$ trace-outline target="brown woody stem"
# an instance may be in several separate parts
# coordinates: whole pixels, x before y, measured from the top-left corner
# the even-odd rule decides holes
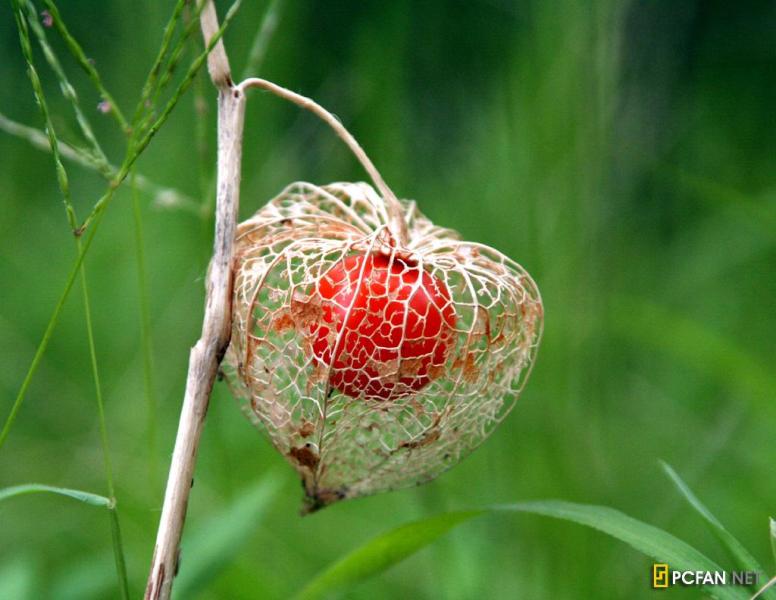
[[[237,88],[242,90],[253,87],[263,89],[300,107],[311,112],[327,123],[346,144],[367,172],[377,187],[383,199],[385,206],[388,225],[392,234],[402,246],[408,243],[408,233],[403,209],[392,190],[388,186],[375,166],[361,146],[354,137],[334,115],[313,100],[269,81],[258,78],[248,78],[240,83]]]
[[[168,600],[178,565],[179,548],[193,476],[197,451],[212,389],[223,354],[229,342],[231,326],[231,302],[233,245],[239,204],[239,191],[245,100],[243,92],[232,85],[228,61],[223,44],[219,41],[209,56],[208,65],[211,79],[218,89],[218,175],[214,249],[207,276],[206,303],[201,337],[191,350],[186,388],[151,567],[145,594],[146,600]],[[201,16],[201,25],[206,44],[219,29],[212,0],[208,0]]]

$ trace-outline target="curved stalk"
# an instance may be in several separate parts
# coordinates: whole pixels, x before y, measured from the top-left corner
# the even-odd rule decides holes
[[[354,137],[334,115],[313,100],[274,83],[260,78],[247,78],[235,87],[242,91],[250,88],[258,88],[268,91],[281,98],[291,102],[302,108],[311,112],[328,124],[345,143],[372,179],[382,196],[387,214],[388,225],[391,233],[403,247],[408,243],[408,233],[403,209],[393,192],[386,183],[377,169],[361,146]]]

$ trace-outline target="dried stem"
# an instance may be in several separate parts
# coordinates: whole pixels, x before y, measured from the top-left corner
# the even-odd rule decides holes
[[[232,85],[228,60],[223,44],[219,39],[208,58],[208,66],[212,81],[218,89],[218,164],[216,218],[214,250],[207,277],[206,304],[201,337],[191,351],[186,388],[154,553],[145,595],[146,599],[169,599],[177,568],[180,542],[193,475],[197,451],[212,388],[222,356],[228,344],[230,335],[231,271],[234,238],[239,202],[239,191],[244,115],[244,94]],[[213,0],[207,0],[200,18],[206,45],[220,32]]]
[[[311,99],[266,80],[258,78],[248,78],[239,84],[236,89],[243,90],[254,87],[266,90],[313,113],[327,123],[346,144],[362,165],[372,179],[382,196],[387,213],[388,221],[391,232],[397,239],[401,245],[406,245],[408,241],[407,228],[403,210],[395,195],[386,183],[379,172],[355,138],[334,115]]]
[[[233,83],[228,58],[220,34],[218,19],[212,0],[205,0],[199,18],[206,45],[217,39],[208,57],[208,69],[211,80],[218,90],[218,168],[214,251],[208,271],[205,312],[201,337],[191,351],[186,389],[145,596],[146,600],[169,599],[178,564],[179,548],[193,476],[197,451],[211,392],[221,360],[229,342],[231,325],[232,260],[239,201],[240,173],[246,89],[254,87],[261,88],[312,112],[326,122],[348,146],[369,174],[382,195],[383,207],[391,232],[399,245],[407,245],[407,227],[402,207],[358,142],[332,114],[312,100],[263,79],[250,78],[237,85]]]

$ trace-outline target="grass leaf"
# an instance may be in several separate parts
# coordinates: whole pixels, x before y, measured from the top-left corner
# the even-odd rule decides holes
[[[308,600],[325,597],[337,591],[382,572],[433,542],[456,526],[487,511],[481,510],[471,510],[446,513],[404,525],[376,537],[348,554],[318,575],[304,587],[295,600]]]
[[[213,516],[189,536],[184,536],[181,553],[180,575],[176,578],[174,597],[179,598],[190,598],[195,596],[198,590],[202,590],[230,564],[241,548],[255,530],[257,522],[261,520],[267,508],[281,487],[282,477],[275,473],[270,473],[251,489],[237,493],[232,504]]]
[[[35,493],[52,493],[72,498],[90,505],[101,506],[111,509],[113,508],[113,503],[109,498],[80,490],[59,487],[42,484],[24,484],[0,489],[0,501],[2,501],[17,496]]]
[[[756,594],[752,596],[751,600],[755,600],[756,598],[763,597],[772,590],[776,584],[776,577],[774,577],[768,581]]]
[[[695,510],[706,522],[714,535],[718,538],[728,551],[739,568],[746,570],[764,573],[764,569],[745,547],[733,536],[696,496],[670,465],[661,460],[661,465],[666,474],[682,495]],[[763,597],[776,599],[775,591],[770,591]]]
[[[723,383],[731,386],[742,395],[768,410],[773,410],[768,401],[776,390],[776,379],[758,358],[732,340],[710,328],[706,324],[679,314],[667,307],[646,300],[620,295],[613,301],[612,324],[617,335],[637,342],[641,345],[649,345],[711,377],[715,377]],[[672,335],[664,335],[664,331],[670,331]]]
[[[722,567],[685,542],[658,528],[635,519],[617,510],[602,506],[586,505],[554,500],[548,500],[492,507],[496,510],[519,511],[572,521],[598,530],[624,542],[643,554],[657,561],[668,564],[672,569],[681,570],[721,571]],[[703,586],[704,591],[710,596],[719,600],[732,600],[749,598],[748,594],[738,588]]]
[[[619,511],[603,506],[586,505],[554,500],[547,500],[495,506],[485,509],[453,512],[438,515],[402,526],[380,535],[345,556],[310,581],[297,596],[295,600],[308,600],[326,597],[385,570],[433,542],[458,524],[485,513],[522,512],[567,520],[593,528],[624,542],[643,554],[678,570],[722,571],[722,567],[691,546],[663,530],[637,520]],[[705,593],[719,600],[741,600],[749,597],[744,591],[736,588],[704,586]]]
[[[150,297],[145,254],[145,246],[143,230],[143,220],[135,169],[133,169],[130,178],[132,197],[133,217],[135,240],[135,258],[137,274],[140,315],[140,327],[142,346],[144,394],[146,406],[149,465],[149,474],[152,482],[157,479],[157,400],[154,380],[153,357],[153,336],[151,322]]]

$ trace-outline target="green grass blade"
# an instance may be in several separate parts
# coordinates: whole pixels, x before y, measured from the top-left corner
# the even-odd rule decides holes
[[[86,328],[90,359],[98,411],[98,417],[104,465],[109,496],[114,497],[113,473],[109,449],[109,443],[105,416],[103,396],[95,345],[91,311],[91,307],[85,269],[82,262],[80,269],[82,295],[84,306]],[[80,240],[76,240],[78,255],[81,255],[82,247]]]
[[[756,594],[752,596],[751,600],[762,597],[766,594],[773,590],[776,585],[776,577],[774,577],[766,583]]]
[[[308,600],[325,597],[375,575],[403,560],[433,542],[456,526],[486,512],[482,510],[470,510],[442,514],[404,525],[376,537],[345,556],[310,581],[296,596],[296,600]]]
[[[516,511],[552,517],[578,523],[605,533],[629,545],[641,553],[659,562],[669,564],[671,569],[681,570],[722,571],[722,567],[685,542],[660,529],[637,520],[619,511],[608,507],[579,504],[554,500],[547,500],[491,507],[496,511]],[[704,591],[712,597],[721,600],[737,600],[749,598],[747,594],[740,588],[703,586]]]
[[[80,270],[85,317],[91,365],[98,411],[98,417],[105,475],[108,491],[111,498],[115,499],[115,491],[108,433],[107,428],[101,382],[99,372],[91,313],[91,309],[85,268],[82,262]],[[118,516],[115,500],[113,500],[110,512],[111,536],[119,586],[122,599],[129,600],[129,594],[128,579]],[[82,245],[80,239],[76,238],[76,247],[80,256]]]
[[[74,89],[69,82],[54,53],[48,44],[45,34],[37,21],[37,14],[31,2],[22,3],[16,0],[14,10],[21,45],[35,96],[43,118],[56,168],[58,181],[70,227],[75,230],[77,226],[77,217],[71,201],[67,173],[61,160],[57,136],[51,120],[42,86],[33,62],[28,23],[36,35],[47,61],[59,79],[63,94],[72,104],[84,136],[92,145],[92,149],[98,161],[107,167],[107,161],[96,139],[88,122],[82,112]],[[80,239],[75,240],[84,306],[91,365],[98,408],[103,456],[108,492],[111,499],[115,497],[106,423],[92,323],[87,280],[83,262],[85,250]],[[111,500],[110,507],[112,540],[122,598],[129,599],[126,569],[115,502]],[[22,391],[14,405],[11,416],[0,434],[0,447],[7,436],[23,397]],[[23,387],[24,391],[32,378],[29,371]],[[64,302],[65,295],[55,311],[56,316]],[[25,8],[29,14],[26,21],[23,12]],[[72,283],[70,279],[67,288],[67,294]]]
[[[106,497],[80,490],[53,486],[42,484],[24,484],[0,489],[0,501],[19,496],[28,494],[41,493],[51,493],[71,498],[90,505],[106,507],[110,509],[114,506],[112,500]]]
[[[167,53],[179,20],[185,4],[185,0],[178,0],[174,6],[172,15],[166,24],[162,36],[162,42],[142,89],[140,101],[138,103],[132,120],[133,126],[138,123],[147,108],[146,104],[150,98],[160,72],[161,66]]]
[[[156,457],[157,441],[157,401],[154,381],[153,364],[153,344],[150,311],[150,305],[143,230],[142,214],[135,173],[133,168],[130,182],[132,194],[134,228],[140,312],[144,391],[147,415],[147,427],[149,462],[149,470],[151,481],[156,482],[158,469]]]
[[[119,521],[118,512],[114,502],[109,512],[114,559],[117,576],[118,577],[119,589],[122,600],[129,600],[130,597],[127,570]]]
[[[201,218],[202,212],[199,203],[190,196],[177,189],[158,184],[139,172],[135,172],[135,182],[138,189],[149,194],[157,206],[167,209],[175,208],[183,210]],[[106,165],[102,163],[87,149],[58,140],[58,146],[61,157],[100,174],[105,180],[110,181],[116,177],[118,170],[116,166],[110,163]],[[0,112],[0,130],[25,141],[37,149],[47,152],[51,152],[51,147],[44,131],[16,122]]]
[[[204,8],[206,2],[200,2],[191,18],[183,24],[183,31],[170,52],[164,71],[159,79],[151,101],[152,107],[156,104],[162,92],[164,91],[171,80],[184,54],[184,50],[188,41],[199,29],[199,19],[201,12]]]
[[[11,430],[25,399],[27,391],[44,355],[57,324],[63,308],[72,288],[76,278],[80,272],[80,268],[98,230],[104,211],[101,211],[96,215],[94,225],[84,243],[69,273],[63,290],[56,304],[34,356],[24,378],[8,416],[0,433],[0,448],[1,450]],[[116,190],[112,188],[107,194],[111,194]]]
[[[132,166],[155,134],[167,119],[180,98],[188,88],[197,72],[201,68],[209,53],[221,37],[242,2],[237,0],[229,10],[220,29],[205,50],[190,67],[186,76],[179,86],[174,96],[168,102],[164,112],[156,121],[137,146],[132,148],[121,167],[111,181],[107,191],[95,204],[90,214],[76,230],[77,235],[82,235],[87,227],[93,225],[80,253],[68,276],[64,288],[50,318],[45,331],[0,433],[0,450],[4,444],[16,419],[34,375],[44,355],[63,308],[78,274],[83,260],[91,245],[104,212],[114,196],[115,192],[127,176]],[[25,56],[31,56],[31,51],[26,21],[23,17],[19,0],[13,4]],[[40,82],[30,60],[28,69],[34,86],[40,87]],[[64,169],[58,169],[57,174],[61,184],[68,185]],[[52,129],[48,128],[53,139],[52,152],[56,146],[57,142]],[[56,11],[51,2],[47,1],[47,8]],[[56,24],[62,20],[52,12]]]
[[[764,574],[764,569],[751,554],[722,524],[697,497],[670,465],[661,460],[661,465],[664,471],[685,499],[709,526],[713,534],[718,538],[728,551],[739,568]],[[773,594],[769,593],[765,598],[776,598]]]
[[[445,513],[402,526],[374,538],[336,562],[308,583],[296,597],[297,600],[307,600],[325,597],[384,571],[437,539],[455,526],[483,513],[523,512],[571,521],[598,530],[624,542],[643,554],[678,570],[722,571],[721,567],[696,549],[665,531],[637,520],[612,508],[551,500],[494,506],[484,509]],[[704,591],[717,600],[741,600],[749,597],[739,588],[705,586]]]
[[[235,0],[226,15],[220,28],[212,38],[205,49],[190,66],[185,76],[178,86],[175,93],[168,101],[163,112],[148,129],[140,140],[131,145],[127,156],[115,178],[111,181],[110,188],[111,192],[118,188],[125,179],[133,165],[168,118],[180,99],[190,86],[196,75],[207,59],[209,54],[222,37],[228,26],[240,7],[242,0]],[[97,216],[105,209],[112,199],[114,193],[106,193],[94,206],[91,212],[86,218],[78,229],[79,234],[86,230]]]
[[[14,0],[13,6],[15,19],[18,31],[21,49],[27,68],[28,74],[36,101],[43,119],[49,143],[54,160],[58,184],[62,195],[66,213],[71,229],[75,229],[77,221],[74,209],[70,200],[69,183],[66,171],[60,157],[58,139],[50,115],[47,103],[39,76],[33,60],[32,49],[27,21],[24,14],[24,6],[20,0]]]
[[[70,199],[68,177],[60,157],[58,140],[50,116],[40,80],[32,58],[32,51],[27,21],[23,13],[23,6],[20,0],[15,0],[13,7],[23,56],[27,65],[28,73],[36,100],[43,118],[49,144],[54,160],[59,188],[62,194],[66,213],[69,224],[74,229],[77,223],[77,218]],[[56,306],[31,364],[0,434],[0,447],[1,449],[17,416],[30,383],[44,353],[63,306],[82,264],[84,253],[79,249],[79,255],[66,283],[65,289]],[[92,237],[87,240],[85,248],[89,247]]]
[[[183,558],[179,575],[176,579],[174,597],[179,598],[192,598],[218,576],[232,561],[255,529],[256,525],[264,516],[268,507],[280,489],[283,479],[278,473],[271,472],[252,488],[237,493],[234,502],[219,513],[214,515],[198,529],[184,537],[182,548]]]
[[[42,131],[15,121],[0,112],[0,130],[26,141],[33,147],[46,152],[51,152],[51,147],[47,135]],[[59,140],[58,144],[61,157],[89,169],[97,172],[108,179],[113,175],[107,170],[103,171],[102,166],[93,154],[85,148]]]
[[[630,339],[642,344],[648,344],[709,375],[720,379],[723,383],[735,386],[739,392],[752,399],[761,407],[772,409],[772,405],[769,401],[776,389],[776,378],[758,359],[743,348],[698,322],[677,314],[665,307],[645,300],[619,295],[613,304],[612,323],[618,336]],[[669,330],[672,335],[664,335]]]
[[[242,79],[258,76],[261,70],[268,47],[272,37],[277,28],[280,19],[280,15],[282,8],[283,0],[271,0],[271,1],[258,28],[250,49],[248,58],[243,72]]]
[[[205,6],[206,2],[199,2],[194,12],[184,10],[183,15],[192,17],[183,20],[183,29],[171,50],[169,47],[170,39],[166,39],[166,46],[158,58],[164,62],[164,56],[168,56],[162,72],[161,69],[162,64],[155,65],[153,72],[149,74],[148,89],[144,89],[143,96],[137,108],[133,122],[133,136],[130,143],[134,144],[141,137],[155,117],[155,109],[162,93],[170,82],[184,54],[184,50],[189,40],[199,29],[199,17]],[[176,25],[182,15],[176,13],[173,17]]]
[[[40,484],[24,484],[0,489],[0,502],[7,499],[30,494],[41,493],[49,493],[71,498],[90,505],[107,508],[110,514],[112,535],[119,545],[121,544],[120,532],[118,528],[118,519],[114,499],[80,490]],[[129,595],[123,551],[114,553],[120,580],[120,587],[122,600],[128,600]]]

